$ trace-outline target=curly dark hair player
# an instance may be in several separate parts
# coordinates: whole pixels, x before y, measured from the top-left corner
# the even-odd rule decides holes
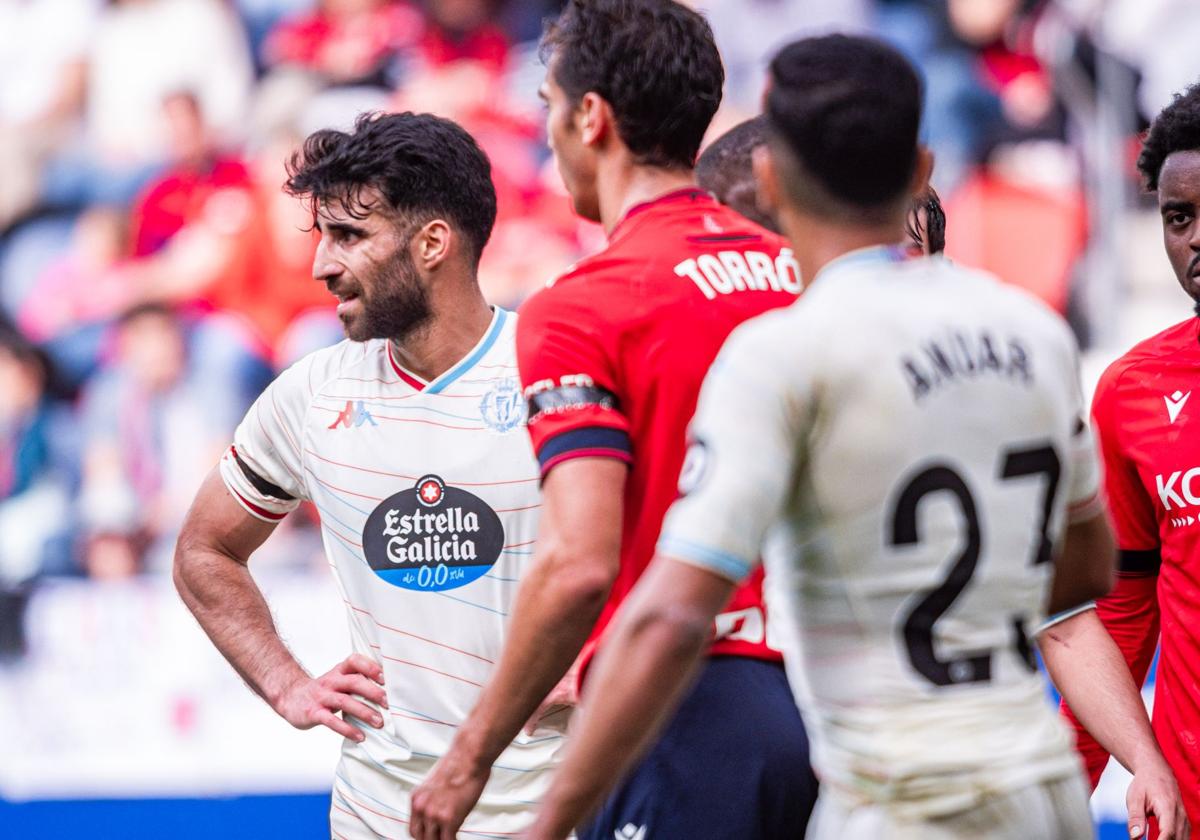
[[[1143,683],[1159,643],[1162,651],[1156,677],[1153,729],[1168,763],[1178,777],[1190,824],[1200,826],[1200,745],[1189,733],[1200,729],[1200,699],[1193,688],[1200,679],[1200,611],[1191,582],[1200,561],[1200,394],[1200,317],[1191,317],[1136,345],[1107,369],[1097,386],[1091,411],[1104,458],[1109,509],[1120,549],[1118,582],[1111,595],[1098,601],[1096,613],[1121,648],[1138,687]],[[1200,83],[1181,93],[1153,120],[1137,163],[1148,189],[1156,193],[1166,253],[1182,291],[1194,302],[1196,315],[1200,316]],[[1094,785],[1108,761],[1109,749],[1080,726],[1078,743]]]
[[[278,377],[252,406],[217,468],[207,477],[187,517],[177,547],[174,574],[179,593],[211,639],[249,686],[294,727],[325,726],[344,737],[330,808],[331,834],[346,840],[391,836],[410,818],[410,794],[449,745],[449,738],[500,655],[515,586],[529,564],[523,548],[535,538],[538,509],[537,466],[524,429],[516,360],[514,315],[484,302],[475,273],[497,211],[488,158],[462,127],[430,114],[361,116],[351,131],[322,130],[309,137],[290,165],[287,190],[310,203],[319,240],[312,269],[314,280],[328,287],[349,340],[306,356]],[[346,606],[353,652],[322,676],[310,676],[279,639],[268,605],[246,568],[253,554],[280,521],[306,499],[319,510],[324,548]],[[500,761],[510,774],[485,791],[465,823],[474,836],[515,835],[526,827],[561,746],[565,713],[539,721],[536,734],[506,746]]]
[[[548,69],[543,86],[549,144],[578,215],[600,222],[608,236],[608,248],[575,266],[524,304],[518,336],[521,376],[529,406],[529,431],[541,465],[545,500],[532,576],[521,587],[504,656],[454,746],[414,797],[414,835],[421,840],[450,838],[503,747],[575,661],[587,686],[589,665],[610,621],[651,560],[664,513],[674,498],[686,448],[686,427],[707,369],[730,331],[748,318],[793,302],[801,289],[799,269],[783,239],[721,205],[696,185],[693,168],[699,146],[722,96],[723,68],[709,26],[693,9],[667,0],[573,0],[546,30],[542,50]],[[738,589],[714,623],[703,672],[653,749],[577,832],[581,840],[672,837],[795,838],[805,824],[816,794],[804,730],[768,627],[759,575]]]

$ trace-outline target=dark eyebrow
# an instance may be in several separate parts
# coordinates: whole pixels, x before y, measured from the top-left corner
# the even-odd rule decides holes
[[[1160,214],[1165,214],[1169,212],[1193,212],[1195,208],[1195,203],[1181,200],[1165,201],[1160,207]]]
[[[345,222],[339,222],[325,221],[318,219],[318,229],[324,232],[332,232],[347,235],[347,234],[361,237],[366,234],[365,228]]]

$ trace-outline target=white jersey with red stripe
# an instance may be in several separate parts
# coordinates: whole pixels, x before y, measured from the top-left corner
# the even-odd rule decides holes
[[[483,339],[461,362],[433,382],[424,382],[398,365],[387,341],[346,342],[308,356],[282,374],[250,408],[220,466],[226,485],[250,514],[269,521],[279,520],[306,499],[319,513],[326,554],[346,604],[353,648],[383,665],[389,706],[382,731],[362,726],[367,738],[361,745],[346,741],[334,784],[331,818],[334,834],[343,837],[408,837],[409,794],[446,750],[489,677],[505,640],[506,623],[521,575],[531,560],[540,504],[538,470],[524,426],[525,411],[518,384],[514,342],[516,316],[498,308]],[[548,717],[533,735],[521,734],[496,763],[489,783],[460,837],[506,837],[527,827],[562,745],[566,715]]]
[[[770,532],[763,558],[770,616],[814,744],[814,763],[824,792],[922,817],[965,811],[995,794],[1080,773],[1069,736],[1051,705],[1033,659],[1031,638],[1044,616],[1053,555],[1070,516],[1095,516],[1101,509],[1097,461],[1080,394],[1075,341],[1063,320],[1025,293],[940,258],[904,259],[896,249],[874,249],[849,254],[823,268],[798,303],[747,322],[727,342],[702,388],[678,500],[666,519],[658,551],[739,581],[751,571]]]

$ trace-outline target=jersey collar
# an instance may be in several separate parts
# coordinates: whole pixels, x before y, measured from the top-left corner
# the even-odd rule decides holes
[[[691,201],[702,200],[713,200],[711,194],[696,186],[689,186],[666,193],[644,202],[631,206],[613,228],[608,238],[610,242],[615,239],[619,231],[623,230],[632,219],[648,210],[668,204],[685,200]]]
[[[483,336],[471,351],[461,360],[437,378],[428,382],[400,365],[395,357],[390,340],[386,342],[388,358],[394,371],[404,382],[420,392],[431,394],[438,394],[461,377],[483,359],[495,344],[503,329],[509,313],[499,306],[493,306],[493,320]]]
[[[812,283],[831,274],[840,272],[848,268],[874,264],[881,264],[898,263],[920,258],[910,253],[901,245],[877,245],[853,250],[841,255],[828,263],[818,271]]]

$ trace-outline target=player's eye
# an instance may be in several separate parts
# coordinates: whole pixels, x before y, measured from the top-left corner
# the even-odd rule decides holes
[[[1165,219],[1168,226],[1175,227],[1180,227],[1189,224],[1192,220],[1192,214],[1181,212],[1172,212],[1167,215]]]

